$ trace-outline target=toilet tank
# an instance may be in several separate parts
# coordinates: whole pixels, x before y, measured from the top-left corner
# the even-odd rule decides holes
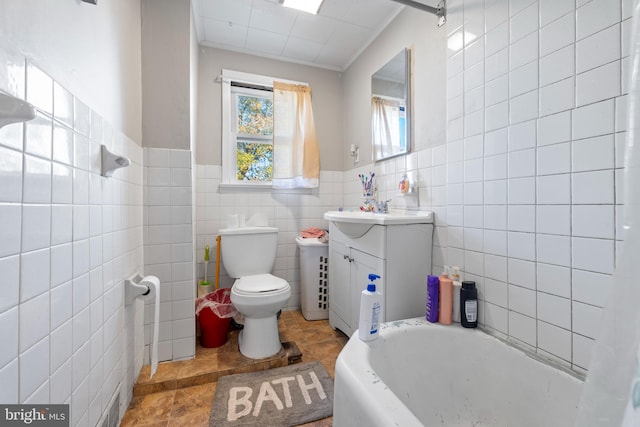
[[[221,252],[223,265],[230,277],[237,278],[250,275],[270,273],[274,267],[276,256],[278,228],[272,227],[245,227],[243,228],[234,228],[220,229],[219,234],[221,237]]]

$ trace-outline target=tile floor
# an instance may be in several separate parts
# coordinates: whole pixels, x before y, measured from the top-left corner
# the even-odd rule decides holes
[[[217,377],[229,373],[245,372],[283,366],[287,363],[287,354],[256,362],[241,355],[237,348],[237,330],[230,334],[227,344],[215,349],[197,348],[195,360],[161,363],[152,381],[147,380],[149,373],[149,366],[143,367],[134,389],[134,396],[121,422],[121,427],[167,427],[171,426],[208,427],[211,404],[215,393]],[[306,321],[300,311],[283,311],[279,321],[280,337],[282,342],[293,342],[302,353],[302,361],[306,362],[320,360],[333,379],[336,358],[347,340],[346,336],[330,327],[327,320]],[[331,417],[304,425],[304,427],[329,427],[333,424]]]

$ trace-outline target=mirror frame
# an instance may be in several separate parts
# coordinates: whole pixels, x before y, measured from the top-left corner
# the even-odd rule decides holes
[[[374,162],[377,162],[404,155],[408,154],[412,151],[413,129],[413,121],[412,76],[412,52],[411,48],[404,48],[390,59],[371,75],[371,80],[373,80],[374,75],[394,58],[404,52],[405,66],[405,88],[404,93],[406,102],[405,103],[406,114],[405,119],[405,127],[406,149],[383,157],[377,157],[376,150],[373,139],[373,129],[371,134],[372,154],[372,158]],[[370,100],[373,98],[373,81],[371,81],[371,87]],[[372,130],[372,117],[370,113],[370,125]]]

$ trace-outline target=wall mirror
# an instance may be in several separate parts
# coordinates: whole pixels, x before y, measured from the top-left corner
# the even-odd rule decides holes
[[[411,113],[410,109],[411,103],[411,89],[410,85],[411,77],[411,50],[404,49],[373,74],[371,80],[371,115],[373,154],[373,160],[378,161],[410,152],[411,146]]]

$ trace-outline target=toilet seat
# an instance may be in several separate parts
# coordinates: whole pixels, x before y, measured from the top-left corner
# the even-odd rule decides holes
[[[283,279],[270,274],[257,274],[242,277],[237,279],[234,284],[233,287],[236,293],[240,295],[252,295],[270,293],[279,293],[290,288],[289,283]]]

